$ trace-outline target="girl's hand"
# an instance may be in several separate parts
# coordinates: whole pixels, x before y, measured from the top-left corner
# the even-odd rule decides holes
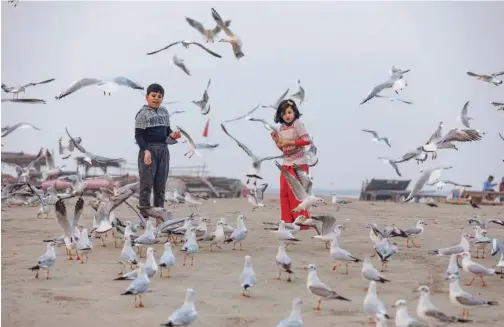
[[[287,141],[281,138],[277,141],[277,146],[280,148],[282,148],[286,146],[292,145],[294,143],[291,141]]]
[[[270,134],[273,140],[277,141],[278,140],[278,136],[276,132],[274,131],[273,130]]]

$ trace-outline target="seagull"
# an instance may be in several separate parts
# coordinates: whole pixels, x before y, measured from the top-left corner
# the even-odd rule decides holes
[[[329,249],[329,246],[331,242],[335,237],[338,238],[341,236],[341,231],[346,229],[344,226],[335,224],[332,230],[326,234],[322,235],[319,235],[311,236],[311,238],[320,240],[326,242],[326,249]]]
[[[396,309],[395,322],[395,326],[398,327],[428,327],[428,325],[424,324],[417,320],[413,318],[409,315],[407,305],[407,301],[402,299],[396,301],[393,306],[391,307]]]
[[[165,50],[175,45],[180,44],[185,48],[188,49],[190,45],[194,44],[204,50],[211,55],[218,58],[221,58],[222,56],[212,51],[201,44],[197,42],[196,42],[184,40],[180,41],[177,41],[170,44],[160,49],[147,53],[147,55],[152,55]]]
[[[442,189],[444,186],[448,184],[453,185],[459,187],[467,188],[471,188],[473,186],[466,184],[461,184],[448,180],[439,180],[439,181],[432,183],[427,183],[425,184],[431,186],[435,185],[438,190]]]
[[[74,150],[75,149],[74,144],[71,140],[69,141],[68,146],[63,146],[62,141],[62,140],[61,136],[58,142],[59,142],[59,155],[60,155],[62,159],[68,159],[71,155],[71,154]],[[82,140],[80,137],[76,137],[75,139],[74,137],[74,141],[79,144],[83,141]]]
[[[218,24],[212,29],[205,29],[203,25],[199,22],[195,20],[188,17],[186,17],[186,21],[194,28],[204,36],[207,44],[210,40],[213,44],[215,36],[220,33],[222,29],[221,28]],[[227,20],[226,22],[225,20],[225,27],[229,27],[231,20]]]
[[[336,225],[336,219],[332,216],[327,215],[321,216],[312,216],[308,219],[302,215],[299,215],[294,222],[294,223],[299,225],[310,226],[314,227],[316,231],[319,236],[324,236],[328,235],[333,232]]]
[[[330,288],[319,279],[317,275],[316,265],[313,264],[308,265],[309,272],[307,278],[307,283],[306,285],[309,292],[314,295],[318,298],[318,306],[313,310],[317,311],[321,311],[321,304],[322,300],[336,300],[334,299],[341,300],[350,302],[352,301],[340,295],[335,291]]]
[[[246,254],[245,259],[244,267],[240,275],[240,283],[242,290],[242,296],[246,297],[250,297],[251,288],[256,285],[256,275],[253,268],[251,258],[251,256],[247,255]],[[245,293],[248,292],[248,295]]]
[[[67,165],[56,166],[54,162],[54,159],[51,153],[48,149],[46,149],[45,156],[47,169],[46,170],[42,172],[42,180],[46,181],[48,177],[57,176],[61,174],[66,166]]]
[[[39,277],[39,270],[42,269],[46,269],[47,271],[46,279],[50,279],[49,274],[50,276],[50,269],[55,266],[56,260],[55,243],[53,242],[49,242],[46,246],[46,252],[42,255],[39,258],[36,265],[30,268],[29,269],[33,271],[36,270],[37,272],[35,276],[36,279],[40,278]]]
[[[333,265],[332,270],[335,271],[342,263],[340,262],[345,262],[346,269],[345,274],[349,275],[348,274],[348,262],[359,262],[363,261],[355,257],[350,253],[344,249],[340,248],[338,242],[338,238],[336,237],[335,236],[331,242],[330,250],[330,254],[332,258],[332,259],[337,262]]]
[[[503,110],[504,112],[504,103],[502,102],[492,102],[491,104],[498,107],[501,107],[497,109],[498,111]]]
[[[277,323],[276,327],[301,327],[303,326],[303,322],[301,316],[301,306],[303,302],[300,298],[294,298],[292,302],[292,310],[290,315],[286,318]]]
[[[376,131],[372,130],[363,129],[362,131],[365,132],[370,133],[372,134],[374,138],[372,140],[373,143],[376,143],[380,141],[384,141],[390,148],[391,146],[387,137],[380,137],[378,133]]]
[[[249,179],[252,178],[259,179],[263,179],[260,175],[261,164],[263,161],[283,158],[298,152],[301,149],[297,148],[290,152],[282,154],[283,155],[272,156],[260,158],[253,154],[251,150],[245,145],[229,134],[223,123],[221,123],[221,127],[224,132],[232,139],[237,143],[239,147],[243,149],[247,155],[251,158],[252,164],[246,176],[248,177],[247,184],[249,183]],[[256,180],[254,180],[254,185],[256,185]]]
[[[184,304],[172,313],[169,317],[167,323],[160,324],[162,326],[188,326],[198,318],[198,314],[195,308],[194,298],[195,290],[191,288],[186,289],[186,294]]]
[[[492,246],[491,255],[494,256],[500,251],[501,251],[501,256],[499,260],[495,266],[496,268],[500,268],[501,275],[501,278],[504,278],[504,244],[498,240],[494,238],[492,241]]]
[[[361,276],[366,280],[370,281],[374,281],[382,283],[390,282],[390,280],[386,278],[375,268],[374,268],[371,260],[369,256],[366,256],[363,261],[363,266],[361,272]]]
[[[276,234],[279,241],[289,241],[293,242],[294,241],[298,242],[299,240],[292,235],[291,231],[287,230],[285,226],[285,223],[282,219],[279,223],[278,228],[276,231],[273,231],[271,232]]]
[[[129,263],[131,265],[137,265],[139,261],[138,260],[136,253],[133,251],[132,247],[131,234],[127,234],[125,230],[124,239],[124,243],[123,248],[120,254],[120,256],[122,267],[121,272],[120,270],[119,275],[123,275],[124,273],[125,263]],[[131,229],[131,222],[127,221],[126,224],[126,228],[129,232]]]
[[[42,130],[31,124],[27,123],[18,123],[12,126],[6,126],[2,128],[2,132],[1,137],[3,138],[15,131],[15,130],[29,128],[39,131],[41,131]]]
[[[248,117],[260,107],[260,105],[256,105],[254,108],[249,111],[244,115],[242,115],[238,117],[234,118],[230,120],[223,121],[223,123],[227,123],[243,119],[246,119]]]
[[[402,176],[399,169],[397,164],[395,163],[397,162],[388,158],[383,157],[379,157],[377,158],[381,160],[385,163],[386,163],[390,164],[395,171],[399,177],[403,177]]]
[[[175,54],[172,58],[172,61],[174,65],[178,67],[184,72],[188,75],[191,76],[191,74],[189,70],[185,64],[184,61],[185,60],[178,57]]]
[[[268,123],[266,120],[258,118],[254,118],[249,116],[246,116],[245,119],[250,121],[261,122],[267,130],[275,132],[278,136],[279,132],[279,128],[278,128],[272,124]]]
[[[86,156],[82,159],[90,165],[90,167],[94,163],[102,164],[106,164],[114,162],[124,162],[124,158],[119,158],[113,159],[96,155],[88,151],[70,135],[67,128],[65,128],[66,132],[74,146],[82,153]]]
[[[472,120],[473,120],[473,118],[468,116],[468,111],[469,101],[467,101],[464,105],[460,116],[458,118],[463,125],[467,128],[471,128],[469,121]]]
[[[380,271],[383,272],[387,267],[389,260],[392,256],[398,252],[398,247],[388,238],[383,238],[375,243],[374,248],[376,253],[379,257],[381,261],[381,267]]]
[[[72,224],[68,221],[66,207],[62,199],[58,199],[55,205],[56,216],[58,223],[64,231],[64,238],[63,238],[67,251],[68,256],[69,256],[68,260],[73,260],[72,253],[71,251],[76,249],[77,245],[77,241],[76,232],[79,221],[82,216],[84,201],[81,197],[80,199],[76,202]],[[78,260],[80,259],[79,254],[76,259]]]
[[[496,78],[498,76],[504,75],[504,71],[501,71],[496,73],[492,73],[489,75],[487,75],[479,74],[468,71],[467,74],[468,75],[484,82],[491,83],[492,83],[496,86],[500,85],[503,81]]]
[[[378,298],[376,290],[376,282],[373,280],[369,282],[368,290],[363,302],[363,307],[365,311],[369,317],[369,323],[373,322],[377,315],[383,315],[385,318],[390,319],[385,306],[379,298]]]
[[[455,142],[470,142],[477,141],[481,140],[481,134],[477,130],[471,129],[462,129],[454,128],[449,131],[444,137],[437,141],[432,141],[422,146],[422,151],[429,153],[433,153],[434,159],[437,155],[437,150],[443,148],[443,144]]]
[[[417,315],[419,318],[429,324],[430,327],[437,323],[453,323],[458,322],[462,323],[471,322],[470,320],[465,319],[461,319],[454,316],[449,316],[442,312],[437,307],[433,305],[430,299],[430,288],[426,285],[420,285],[417,290],[420,292],[420,298],[416,309]]]
[[[46,80],[39,82],[32,82],[19,86],[8,86],[2,82],[1,86],[2,90],[7,93],[12,93],[14,97],[18,97],[20,92],[25,93],[25,88],[32,86],[49,83],[55,80],[55,77],[51,79]]]
[[[469,293],[465,291],[460,287],[459,280],[460,279],[459,275],[454,274],[449,276],[449,298],[452,303],[457,306],[463,308],[462,315],[462,319],[469,319],[469,309],[482,306],[487,306],[498,305],[498,301],[491,301],[476,297]]]
[[[264,184],[254,186],[254,188],[250,189],[247,195],[247,200],[254,206],[252,210],[253,210],[257,207],[263,207],[265,206],[264,201],[264,193],[267,187],[268,187],[268,183],[262,183]]]
[[[474,274],[476,276],[465,286],[471,286],[477,275],[481,280],[481,287],[485,287],[486,285],[483,278],[484,276],[497,275],[497,274],[502,275],[502,272],[498,271],[494,269],[487,268],[480,264],[476,262],[472,261],[470,252],[464,252],[461,254],[462,258],[462,268],[465,272]]]
[[[194,100],[190,102],[196,105],[200,108],[201,112],[203,115],[207,115],[210,111],[210,105],[208,105],[209,99],[208,90],[211,83],[211,79],[210,78],[205,89],[201,100],[195,101]]]
[[[133,89],[144,90],[144,87],[123,76],[118,76],[109,81],[110,80],[105,80],[93,78],[82,78],[70,84],[70,85],[60,92],[61,93],[54,98],[58,100],[71,94],[85,87],[93,85],[103,87],[108,85],[111,89],[115,89],[119,86],[125,86]],[[107,91],[103,91],[105,96]]]
[[[238,60],[243,57],[244,57],[244,53],[242,52],[242,48],[243,44],[240,38],[231,31],[227,25],[226,27],[226,25],[221,17],[213,7],[212,9],[212,16],[216,22],[219,27],[223,30],[228,37],[228,39],[221,39],[217,42],[226,42],[231,44],[233,51],[234,54],[237,60]]]
[[[422,174],[417,181],[414,186],[412,190],[408,196],[403,202],[404,203],[408,202],[412,199],[421,191],[424,186],[430,179],[432,174],[436,172],[439,172],[445,169],[450,169],[454,167],[450,166],[448,167],[444,167],[428,169],[424,170]]]
[[[284,100],[288,93],[290,89],[291,88],[287,88],[287,89],[278,99],[275,104],[271,105],[262,105],[263,108],[274,108],[272,109],[277,110],[278,107],[283,100]]]
[[[189,154],[190,154],[188,158],[190,158],[195,154],[196,154],[201,157],[203,157],[203,155],[197,150],[206,149],[212,149],[217,148],[219,144],[196,143],[193,140],[190,135],[177,125],[176,127],[184,137],[187,141],[187,143],[189,147],[189,151],[184,154],[185,157]]]
[[[299,100],[300,102],[300,106],[303,102],[305,97],[305,91],[303,87],[301,86],[300,79],[298,79],[298,84],[299,90],[295,94],[291,95],[291,98],[294,98]]]
[[[292,262],[290,258],[287,254],[285,250],[285,245],[284,241],[279,241],[279,245],[277,254],[276,258],[277,278],[279,281],[282,274],[280,273],[285,272],[289,274],[289,276],[287,280],[287,282],[291,282],[291,274],[293,274],[293,270],[292,272],[291,267]]]
[[[440,248],[436,250],[429,251],[430,254],[442,256],[448,256],[454,254],[459,254],[464,252],[468,252],[470,248],[470,244],[468,240],[469,236],[468,234],[464,233],[463,233],[461,237],[461,241],[456,245],[450,247],[444,248]]]
[[[14,98],[12,99],[1,99],[1,102],[5,102],[22,103],[36,104],[39,103],[46,104],[46,101],[42,99],[26,98]]]
[[[77,246],[76,250],[81,259],[81,264],[87,263],[88,259],[89,252],[91,251],[93,246],[91,240],[88,235],[88,232],[86,228],[83,228],[80,233],[79,238],[77,242]],[[85,262],[84,260],[84,255],[86,258]]]
[[[286,169],[275,160],[275,165],[279,168],[281,172],[286,179],[288,184],[297,200],[300,202],[296,208],[292,209],[292,212],[298,212],[303,210],[307,210],[311,207],[321,203],[326,204],[325,200],[312,194],[308,194],[303,187],[298,179],[285,170]]]
[[[239,241],[240,245],[240,250],[243,250],[242,243],[248,234],[248,230],[245,226],[244,221],[245,217],[243,215],[239,215],[237,218],[237,225],[236,229],[234,229],[228,239],[223,242],[225,243],[229,243],[233,242],[233,251],[235,248],[235,246]]]
[[[17,175],[17,178],[18,182],[24,182],[29,181],[30,177],[29,175],[33,168],[36,162],[42,158],[44,148],[41,148],[33,161],[32,161],[25,167],[21,167],[15,164],[7,162],[4,162],[14,167],[16,171]]]
[[[484,229],[488,229],[490,227],[489,223],[494,223],[500,225],[504,227],[504,220],[494,218],[486,219],[480,219],[477,217],[473,217],[471,218],[467,218],[469,224],[473,224],[474,223]]]
[[[394,229],[391,233],[390,237],[398,236],[407,238],[407,242],[406,247],[410,248],[409,244],[410,238],[414,247],[420,247],[415,244],[413,238],[417,237],[423,233],[424,231],[424,226],[427,225],[423,220],[418,220],[415,227],[403,229],[395,228]]]
[[[387,81],[384,82],[373,87],[373,88],[368,94],[366,97],[360,104],[361,105],[369,101],[370,100],[382,91],[387,88],[392,88],[394,84],[397,80],[402,79],[403,75],[404,74],[410,71],[410,69],[406,69],[408,70],[401,71],[397,71],[392,73]]]
[[[123,294],[122,292],[121,295],[135,295],[135,308],[143,308],[144,306],[142,300],[142,294],[148,291],[150,281],[145,269],[145,264],[140,262],[139,264],[137,276],[132,282]],[[139,302],[137,305],[137,297],[139,297]]]
[[[390,99],[391,103],[392,102],[398,101],[406,104],[413,104],[412,102],[400,99],[395,97],[391,97],[378,94],[374,96],[378,98],[383,98]]]

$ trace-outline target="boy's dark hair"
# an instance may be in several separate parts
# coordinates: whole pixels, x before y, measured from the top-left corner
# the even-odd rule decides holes
[[[299,111],[296,104],[293,100],[289,99],[288,99],[281,101],[277,109],[276,113],[274,117],[274,122],[283,124],[285,123],[282,116],[287,108],[291,107],[294,112],[295,118],[295,120],[300,118],[302,114]]]
[[[493,175],[489,175],[488,179],[494,179],[494,176]]]
[[[149,85],[146,92],[146,95],[148,95],[151,93],[159,93],[164,96],[164,88],[160,85],[156,83],[152,83],[154,84]]]

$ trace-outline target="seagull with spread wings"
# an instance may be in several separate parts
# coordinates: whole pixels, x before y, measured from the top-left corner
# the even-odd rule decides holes
[[[186,17],[186,21],[190,24],[189,25],[195,29],[203,35],[207,43],[208,43],[210,40],[213,44],[215,36],[217,36],[222,30],[222,29],[218,24],[212,29],[205,29],[203,25],[198,21],[195,20],[188,17]],[[224,22],[224,23],[226,27],[229,27],[231,20],[228,20]]]
[[[300,83],[300,79],[298,79],[298,85],[299,89],[298,92],[297,92],[290,97],[293,98],[300,100],[300,105],[302,104],[305,98],[305,91],[303,87],[302,87]]]
[[[1,161],[4,162],[14,167],[16,171],[17,175],[17,178],[18,182],[27,182],[30,178],[29,174],[32,169],[34,169],[33,167],[38,160],[42,158],[44,148],[42,147],[39,151],[34,160],[29,163],[26,167],[20,167],[19,165],[8,162],[7,162],[3,160]]]
[[[472,120],[473,120],[473,118],[468,116],[468,111],[469,101],[467,101],[464,105],[462,109],[461,114],[458,118],[461,123],[467,128],[471,128],[469,121]]]
[[[181,128],[178,125],[177,128],[187,141],[187,143],[189,147],[189,151],[184,154],[184,156],[186,156],[190,153],[189,158],[190,158],[195,154],[196,154],[201,157],[203,157],[201,153],[197,150],[208,149],[213,149],[219,146],[219,144],[197,143],[194,142],[190,135]]]
[[[246,176],[248,177],[247,184],[249,183],[249,178],[262,179],[260,172],[261,164],[263,161],[277,159],[284,158],[289,155],[295,154],[299,151],[303,150],[298,148],[290,152],[280,155],[275,156],[271,156],[260,158],[253,154],[253,152],[244,144],[239,141],[228,132],[224,125],[221,122],[221,127],[224,132],[232,139],[237,143],[240,148],[245,151],[245,153],[252,159],[252,164]],[[256,180],[254,180],[254,185],[256,185]]]
[[[437,150],[445,148],[456,148],[453,142],[468,142],[479,141],[482,137],[480,133],[476,130],[472,129],[462,129],[455,128],[450,130],[447,134],[438,141],[432,141],[422,146],[422,151],[429,153],[433,153],[433,158],[437,157]]]
[[[391,72],[389,79],[375,86],[371,89],[366,97],[360,104],[361,105],[367,102],[384,90],[388,88],[392,88],[397,81],[401,79],[402,79],[404,74],[410,71],[410,69],[406,69],[408,70],[398,70]]]
[[[115,91],[119,86],[123,86],[139,90],[144,90],[144,87],[123,76],[118,76],[111,80],[107,80],[92,78],[82,78],[72,83],[60,92],[61,93],[54,98],[58,100],[71,94],[85,87],[94,85],[101,89],[104,93],[105,96],[108,90],[109,96],[111,91]]]
[[[467,75],[474,77],[478,80],[489,83],[493,83],[496,87],[497,86],[503,83],[503,81],[496,78],[498,76],[504,75],[504,70],[502,71],[489,74],[491,75],[473,73],[473,72],[469,71],[468,70]]]
[[[240,38],[229,29],[229,27],[225,25],[224,21],[214,8],[212,8],[212,16],[216,22],[219,27],[223,30],[228,37],[227,39],[221,39],[217,42],[226,42],[231,44],[234,54],[237,60],[245,56],[242,50],[243,44]]]
[[[397,165],[396,161],[392,160],[388,158],[382,157],[378,157],[378,159],[382,160],[382,161],[391,165],[394,169],[398,176],[400,177],[402,176]]]
[[[33,104],[35,104],[39,103],[46,104],[46,101],[42,99],[30,98],[11,98],[9,99],[1,99],[1,102],[24,103]]]
[[[391,146],[387,137],[380,137],[378,133],[376,132],[377,131],[364,129],[361,131],[366,132],[372,134],[374,138],[372,140],[373,143],[376,143],[380,141],[384,141],[390,148]]]
[[[191,101],[191,102],[199,107],[202,115],[207,115],[210,111],[210,105],[208,104],[209,100],[208,90],[211,83],[211,79],[210,78],[205,89],[201,100],[195,100]]]
[[[415,197],[422,189],[426,183],[432,181],[433,179],[435,180],[434,176],[437,175],[439,176],[442,170],[450,169],[454,167],[451,166],[447,167],[434,168],[421,171],[423,173],[422,174],[417,181],[414,186],[412,190],[408,196],[403,202],[405,203],[409,201]]]
[[[272,124],[268,123],[266,120],[258,118],[254,118],[249,116],[246,116],[245,119],[250,121],[261,122],[263,125],[267,130],[275,132],[278,136],[279,132],[279,128],[278,128]]]
[[[491,104],[497,107],[500,107],[496,110],[500,111],[500,110],[504,111],[504,103],[502,102],[492,102]]]
[[[1,136],[2,138],[8,135],[16,130],[20,129],[29,128],[39,131],[41,131],[42,130],[38,128],[31,124],[27,123],[18,123],[12,126],[8,126],[2,127],[2,132]]]
[[[57,166],[55,165],[53,156],[52,156],[51,152],[47,149],[46,150],[45,157],[46,161],[46,165],[47,169],[46,170],[42,172],[42,178],[44,181],[48,178],[54,176],[59,176],[63,171],[65,167],[65,165]]]
[[[169,49],[169,48],[178,44],[181,44],[184,48],[188,49],[190,45],[195,45],[199,47],[204,50],[211,55],[218,58],[221,58],[222,56],[212,51],[201,44],[200,43],[186,40],[181,40],[183,41],[178,41],[171,43],[168,45],[160,49],[147,53],[147,55],[152,55],[165,50]]]
[[[107,164],[113,162],[122,162],[126,161],[122,158],[117,158],[113,159],[96,155],[88,151],[70,135],[67,128],[65,128],[66,132],[74,146],[82,153],[85,155],[84,160],[86,162],[91,166],[95,163],[102,164]]]
[[[71,153],[75,150],[74,143],[70,140],[69,139],[68,146],[64,146],[62,142],[62,140],[61,136],[58,142],[59,144],[59,154],[62,159],[68,159],[71,155]],[[80,137],[76,137],[75,139],[74,137],[74,141],[79,144],[83,141],[82,140]]]
[[[388,99],[392,102],[398,101],[406,104],[413,104],[412,102],[404,100],[394,97],[386,96],[378,94],[374,96],[377,98],[383,98]]]
[[[289,92],[290,88],[287,88],[287,89],[278,99],[275,104],[271,105],[262,105],[263,108],[267,108],[269,107],[274,109],[277,110],[277,109],[280,104],[285,98],[286,97],[288,92]]]
[[[46,80],[39,82],[34,82],[36,83],[31,82],[20,86],[8,86],[2,82],[1,86],[2,90],[7,93],[12,93],[14,97],[18,97],[20,92],[25,93],[25,88],[32,86],[49,83],[55,80],[55,77],[51,79]]]

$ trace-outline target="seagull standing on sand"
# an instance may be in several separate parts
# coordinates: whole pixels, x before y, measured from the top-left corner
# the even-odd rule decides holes
[[[469,309],[483,306],[487,306],[498,305],[498,301],[491,301],[476,297],[469,293],[465,291],[460,287],[459,280],[460,277],[457,275],[451,275],[449,278],[449,298],[452,303],[457,306],[463,309],[461,317],[463,319],[469,319]]]
[[[55,77],[51,79],[46,80],[39,82],[33,82],[29,83],[19,86],[8,86],[2,82],[1,86],[2,90],[7,93],[11,93],[13,94],[13,98],[17,98],[19,97],[19,93],[25,93],[25,90],[27,87],[34,86],[42,84],[46,84],[51,82],[55,80]]]
[[[164,245],[164,251],[159,261],[160,275],[161,278],[163,273],[163,268],[166,268],[168,271],[168,275],[165,277],[169,278],[170,276],[170,269],[175,266],[175,258],[172,251],[170,242],[166,242]]]
[[[404,229],[404,230],[397,228],[396,227],[392,233],[391,232],[391,237],[398,236],[407,238],[407,242],[406,245],[409,249],[410,248],[409,243],[410,239],[414,247],[420,247],[415,244],[414,239],[421,235],[424,231],[424,226],[428,225],[422,220],[418,220],[415,227],[409,228]]]
[[[245,257],[245,262],[244,267],[240,275],[240,283],[242,290],[242,296],[246,297],[250,297],[251,289],[256,283],[256,276],[254,270],[252,266],[252,261],[251,256],[247,255]],[[245,293],[248,292],[248,294]]]
[[[408,312],[407,304],[406,300],[401,299],[396,301],[392,307],[396,309],[395,320],[395,327],[428,327],[428,325],[424,324],[410,316]]]
[[[50,279],[49,274],[50,276],[50,269],[55,266],[56,260],[55,243],[53,242],[49,242],[46,246],[46,252],[42,255],[39,258],[36,265],[30,268],[29,269],[33,271],[36,270],[37,272],[35,276],[36,279],[40,278],[39,277],[39,270],[42,269],[46,269],[47,272],[46,279]]]
[[[335,271],[341,264],[342,266],[342,262],[345,262],[346,269],[345,274],[348,274],[348,262],[359,262],[363,261],[355,257],[350,253],[344,249],[340,248],[339,246],[337,237],[334,237],[332,241],[331,240],[330,253],[332,259],[337,262],[333,265],[332,270]]]
[[[382,315],[388,319],[390,319],[385,306],[379,298],[378,298],[376,290],[376,283],[373,279],[369,284],[367,293],[364,299],[363,306],[364,310],[369,317],[369,323],[375,323],[376,315]]]
[[[243,215],[239,215],[237,218],[237,227],[233,231],[228,239],[223,242],[225,243],[229,243],[233,242],[233,250],[235,250],[236,243],[240,242],[240,248],[241,252],[243,250],[242,243],[248,234],[247,228],[245,226],[244,221],[245,217]]]
[[[366,280],[370,281],[374,281],[382,283],[390,282],[390,280],[389,280],[382,275],[376,268],[374,268],[371,260],[369,256],[366,256],[363,261],[363,266],[361,272],[361,276]]]
[[[229,29],[226,25],[221,17],[213,7],[212,10],[212,16],[218,25],[224,32],[228,37],[228,39],[222,39],[217,42],[226,42],[231,44],[234,54],[237,60],[245,56],[242,50],[243,43],[240,38]]]
[[[486,285],[483,278],[485,276],[497,275],[498,274],[502,275],[502,273],[497,271],[494,269],[487,268],[476,262],[472,261],[470,252],[465,252],[461,254],[463,259],[462,260],[462,269],[466,272],[475,275],[470,282],[465,285],[470,287],[474,281],[476,277],[480,277],[481,281],[481,287],[485,287]]]
[[[161,326],[188,326],[196,320],[198,316],[198,314],[195,308],[194,298],[195,296],[195,290],[191,288],[186,289],[186,294],[184,304],[170,315],[168,319],[167,323],[161,324]]]
[[[445,279],[448,280],[449,276],[453,274],[455,274],[460,275],[458,257],[460,255],[456,254],[451,254],[448,266],[445,272]]]
[[[387,267],[389,260],[392,256],[398,252],[398,248],[397,245],[393,244],[389,238],[384,238],[376,243],[375,242],[374,248],[376,253],[379,257],[381,261],[382,265],[380,271],[383,272]]]
[[[139,263],[137,276],[132,282],[126,290],[126,291],[120,295],[134,295],[135,299],[135,308],[143,308],[144,306],[142,299],[142,294],[148,291],[149,286],[150,282],[149,278],[146,273],[144,263]],[[139,297],[139,302],[137,305],[137,297]]]
[[[468,75],[484,82],[491,83],[492,83],[496,86],[498,86],[503,83],[503,81],[496,78],[498,76],[504,75],[504,71],[493,73],[489,74],[491,75],[479,74],[468,71],[467,74]]]
[[[309,292],[314,295],[318,298],[318,304],[316,308],[313,309],[316,311],[321,311],[321,304],[322,300],[341,300],[350,302],[352,301],[340,295],[335,291],[330,288],[325,284],[318,278],[316,269],[316,265],[312,264],[308,265],[309,272],[307,278],[307,283],[306,285]]]
[[[420,298],[416,310],[417,316],[422,320],[429,324],[429,326],[433,326],[438,323],[454,323],[458,322],[462,323],[471,322],[470,320],[462,319],[458,318],[454,316],[449,316],[442,312],[437,307],[433,305],[430,299],[430,291],[428,285],[420,285],[417,290],[420,292]]]
[[[293,236],[291,232],[285,228],[285,222],[282,220],[281,220],[278,226],[278,230],[277,231],[273,231],[271,232],[276,234],[279,241],[291,241],[291,242],[295,241],[296,242],[300,240],[298,239],[297,239]]]
[[[391,146],[387,137],[380,137],[378,133],[376,131],[372,130],[363,129],[362,131],[364,132],[371,133],[373,136],[372,142],[375,143],[379,142],[380,141],[384,141],[390,148]]]
[[[292,302],[292,310],[290,315],[286,318],[277,323],[276,327],[301,327],[303,326],[303,322],[301,316],[301,306],[303,302],[300,298],[295,298]]]
[[[469,236],[467,233],[463,233],[461,237],[461,240],[459,244],[450,247],[444,248],[440,248],[436,250],[429,251],[430,254],[442,256],[446,256],[454,254],[459,254],[464,252],[468,252],[470,248],[470,244],[468,240]]]
[[[133,266],[138,264],[138,259],[136,253],[133,251],[131,243],[131,235],[126,233],[126,231],[125,231],[123,248],[120,254],[120,263],[122,264],[122,268],[120,272],[119,271],[119,275],[123,275],[124,273],[124,268],[126,267],[126,263],[130,264],[132,268]],[[131,229],[131,223],[128,224],[130,225],[127,225],[126,229]]]
[[[187,231],[186,236],[187,234],[187,239],[181,249],[184,253],[183,267],[184,265],[185,267],[186,263],[188,253],[191,257],[191,266],[195,265],[194,264],[194,254],[198,252],[198,250],[199,250],[195,232],[196,232],[196,227],[192,227]]]
[[[189,25],[195,29],[203,35],[207,43],[209,42],[214,43],[214,38],[220,33],[222,29],[219,25],[217,25],[212,29],[205,29],[203,25],[198,21],[195,20],[188,17],[186,17],[186,21],[190,24]],[[225,20],[225,26],[229,27],[231,20],[227,20],[226,22]]]
[[[277,279],[280,280],[281,273],[284,272],[288,273],[289,277],[288,276],[287,282],[291,282],[291,274],[293,274],[293,270],[292,272],[291,267],[292,262],[290,258],[287,254],[285,250],[285,245],[284,241],[280,241],[276,258],[277,275]]]

